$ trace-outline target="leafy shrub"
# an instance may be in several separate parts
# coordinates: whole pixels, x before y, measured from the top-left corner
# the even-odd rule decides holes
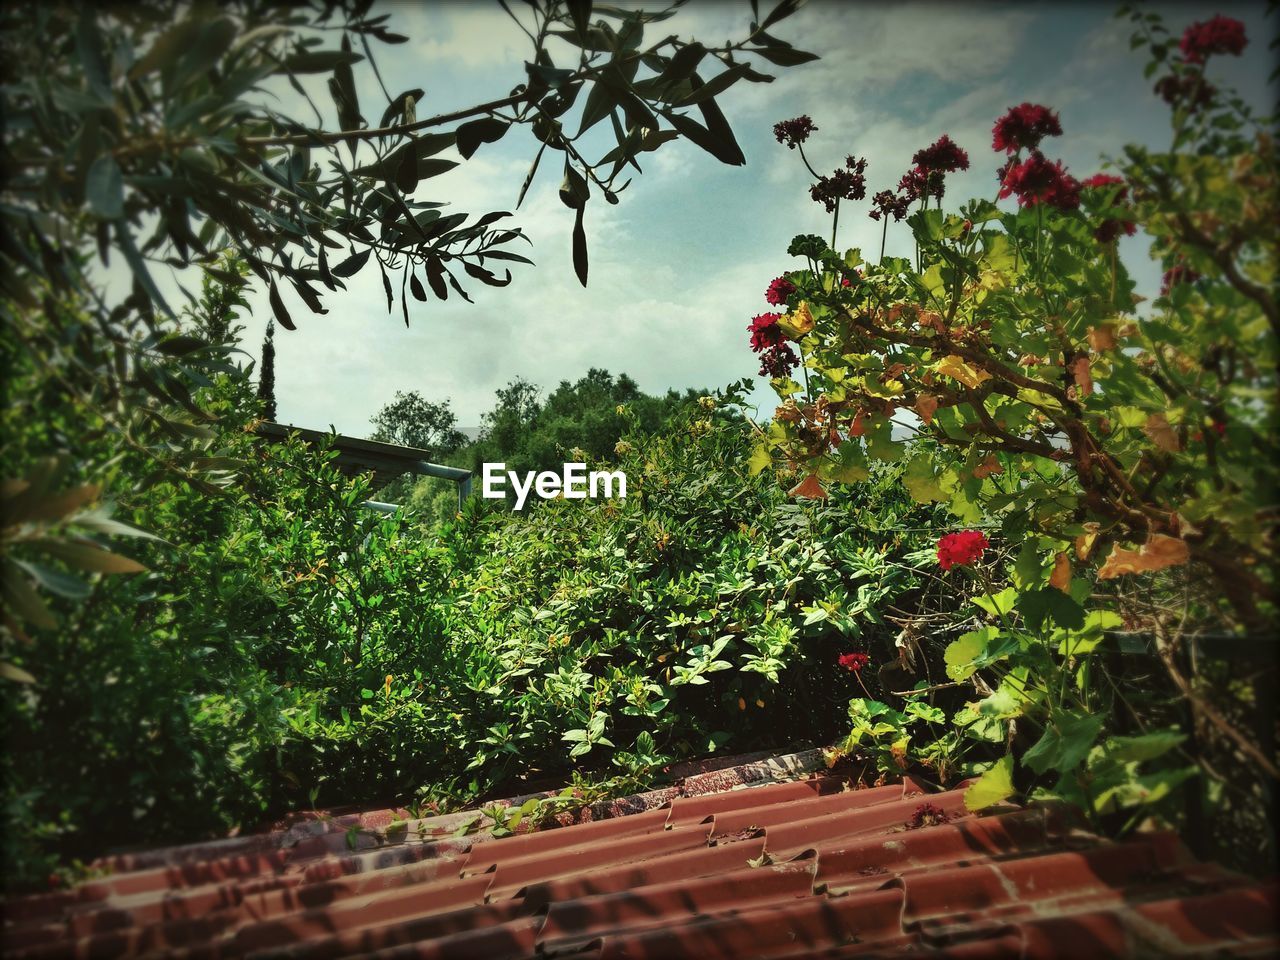
[[[875,463],[897,463],[906,489],[921,504],[945,504],[957,527],[988,524],[1007,549],[1001,563],[982,558],[988,538],[960,529],[938,545],[939,560],[959,595],[955,622],[974,625],[945,650],[946,673],[978,696],[952,719],[964,731],[978,720],[998,723],[986,771],[967,798],[975,810],[1015,795],[1068,797],[1103,822],[1132,826],[1198,771],[1184,745],[1195,731],[1166,729],[1184,695],[1203,723],[1253,763],[1252,778],[1276,779],[1273,664],[1252,695],[1255,736],[1226,717],[1248,703],[1239,690],[1186,676],[1193,635],[1216,631],[1262,639],[1275,622],[1276,358],[1275,118],[1255,118],[1235,94],[1214,90],[1204,75],[1211,54],[1238,54],[1246,42],[1242,23],[1225,18],[1188,28],[1179,45],[1154,14],[1138,14],[1134,45],[1150,52],[1149,74],[1164,71],[1156,90],[1172,104],[1173,143],[1167,152],[1127,147],[1121,173],[1078,180],[1042,151],[1064,129],[1048,107],[1023,103],[995,122],[993,144],[1005,157],[999,198],[1016,200],[1014,211],[980,199],[943,210],[947,175],[970,166],[968,154],[944,135],[915,154],[897,189],[874,194],[870,215],[884,226],[905,218],[916,247],[911,259],[835,250],[840,203],[866,198],[866,163],[852,156],[832,176],[818,176],[810,194],[834,214],[832,237],[797,236],[787,252],[805,263],[772,281],[765,298],[780,310],[753,318],[750,342],[782,403],[753,453],[754,469],[776,468],[798,497],[822,499],[837,485],[862,482]],[[1131,690],[1107,635],[1123,626],[1152,634],[1164,673],[1154,705],[1142,690]],[[1117,237],[1144,229],[1166,271],[1160,295],[1144,309],[1116,249]],[[906,719],[880,704],[854,702],[855,736],[899,736]],[[778,140],[800,150],[817,128],[805,117],[778,124]],[[1140,588],[1124,587],[1133,576],[1163,572]]]

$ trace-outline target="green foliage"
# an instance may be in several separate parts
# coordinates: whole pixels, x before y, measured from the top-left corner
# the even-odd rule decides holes
[[[453,453],[466,442],[466,436],[456,427],[457,419],[447,400],[441,402],[429,401],[415,391],[405,392],[397,391],[393,401],[383,406],[372,420],[375,430],[369,439],[426,450],[433,462]]]
[[[574,781],[578,792],[520,815],[543,818],[612,790],[635,789],[672,759],[836,738],[854,681],[835,660],[851,644],[887,665],[898,656],[897,626],[883,616],[888,602],[929,588],[920,575],[922,536],[936,512],[899,495],[891,473],[823,505],[793,505],[769,475],[751,475],[745,463],[754,431],[741,413],[739,390],[668,408],[666,424],[650,431],[633,410],[647,399],[636,395],[620,416],[627,432],[609,455],[629,478],[626,500],[546,501],[517,515],[479,499],[428,535],[411,512],[390,518],[362,509],[370,481],[342,477],[326,453],[300,443],[267,444],[245,429],[258,413],[246,370],[218,374],[192,398],[207,415],[202,431],[168,438],[166,457],[181,465],[214,449],[237,470],[237,483],[209,490],[178,470],[156,470],[152,454],[164,422],[143,418],[129,438],[102,428],[94,410],[45,387],[51,369],[16,348],[7,355],[16,390],[52,399],[42,422],[5,411],[15,466],[37,462],[50,428],[84,440],[63,486],[96,484],[120,521],[164,538],[138,541],[129,552],[145,570],[82,576],[78,601],[55,594],[46,601],[59,629],[31,628],[31,644],[6,635],[3,657],[35,682],[7,685],[3,716],[7,825],[14,884],[45,878],[56,863],[91,856],[110,844],[187,840],[257,825],[283,812],[320,804],[436,802],[453,806],[520,792],[529,776]],[[55,556],[48,568],[63,577],[73,569]],[[513,829],[508,812],[490,828]]]

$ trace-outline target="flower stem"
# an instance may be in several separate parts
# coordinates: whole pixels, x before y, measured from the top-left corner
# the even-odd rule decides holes
[[[831,244],[832,251],[836,250],[836,241],[839,217],[840,200],[837,196],[835,200],[833,216],[833,224]]]

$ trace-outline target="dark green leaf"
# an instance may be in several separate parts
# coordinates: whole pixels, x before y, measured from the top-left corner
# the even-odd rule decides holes
[[[416,102],[420,101],[424,94],[422,88],[416,88],[400,94],[390,102],[380,119],[379,127],[386,127],[392,125],[393,121],[397,124],[402,121],[407,100],[411,98]]]
[[[330,50],[295,53],[285,59],[285,67],[294,74],[328,73],[343,64],[353,64],[364,60],[362,56],[349,51]]]
[[[581,284],[587,287],[588,265],[588,255],[584,224],[585,205],[577,209],[573,231],[572,246],[574,269]]]
[[[355,276],[368,260],[373,248],[367,248],[354,254],[332,268],[331,272],[335,276],[345,278]]]
[[[456,131],[457,149],[464,159],[469,159],[482,143],[491,143],[500,140],[510,127],[506,121],[491,117],[480,119],[463,124]]]
[[[86,175],[85,186],[86,199],[92,211],[98,216],[107,220],[114,220],[123,216],[124,210],[123,179],[122,173],[114,157],[109,154],[104,154],[96,159]]]
[[[443,301],[447,300],[448,290],[445,280],[445,271],[440,257],[432,256],[425,259],[425,268],[428,282],[437,298]]]
[[[741,165],[745,163],[745,158],[739,146],[730,134],[728,139],[716,137],[708,130],[690,118],[679,114],[667,113],[665,117],[680,134],[726,164]]]
[[[579,209],[589,200],[589,189],[586,179],[566,160],[564,177],[559,192],[560,198],[565,205],[572,209]]]
[[[1015,607],[1023,617],[1029,629],[1040,630],[1046,619],[1050,619],[1057,625],[1066,629],[1078,629],[1084,625],[1084,610],[1073,598],[1053,587],[1047,587],[1020,593]]]
[[[590,17],[592,4],[590,0],[567,0],[567,4],[576,32],[580,38],[585,38],[590,24]]]
[[[273,279],[269,286],[269,303],[278,322],[288,330],[297,330],[279,294],[276,283]]]
[[[1103,725],[1104,718],[1099,715],[1081,715],[1062,713],[1051,716],[1039,741],[1024,754],[1021,762],[1037,773],[1043,773],[1050,768],[1065,772],[1073,770],[1088,754]]]
[[[794,66],[813,61],[818,60],[819,56],[812,53],[793,49],[777,47],[766,47],[752,51],[775,65],[785,67]]]

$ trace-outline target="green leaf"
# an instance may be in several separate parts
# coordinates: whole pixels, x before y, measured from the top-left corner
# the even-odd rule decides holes
[[[1122,736],[1109,737],[1105,742],[1107,757],[1119,762],[1146,761],[1160,756],[1179,745],[1186,740],[1186,735],[1175,730],[1163,730],[1132,737]]]
[[[33,562],[15,559],[13,562],[26,571],[46,590],[68,599],[81,600],[87,597],[90,591],[89,585],[80,578]]]
[[[1053,587],[1046,587],[1023,592],[1017,599],[1016,607],[1030,630],[1039,630],[1048,619],[1068,630],[1078,629],[1084,625],[1084,609],[1073,598]]]
[[[971,598],[974,605],[994,616],[1004,616],[1011,612],[1018,597],[1017,593],[1013,588],[1009,587],[993,595],[976,595]]]
[[[977,812],[1008,799],[1015,792],[1012,778],[1014,761],[1012,755],[1006,755],[999,760],[965,791],[964,800],[967,810]]]
[[[989,643],[999,635],[999,629],[993,626],[987,626],[965,633],[948,645],[944,653],[947,675],[950,679],[958,681],[966,679],[974,673],[977,667],[974,662],[987,648]]]
[[[147,568],[135,560],[116,554],[96,545],[49,538],[43,538],[35,542],[44,552],[82,570],[112,574],[145,572]]]
[[[945,472],[940,476],[935,476],[933,465],[933,458],[927,455],[914,457],[907,465],[902,476],[903,482],[914,500],[919,503],[940,502],[947,501],[955,487],[955,476]]]
[[[124,210],[123,180],[122,173],[114,157],[109,154],[104,154],[97,158],[91,166],[86,176],[85,187],[86,199],[91,210],[98,216],[106,220],[114,220],[123,216]]]
[[[1102,730],[1104,719],[1103,715],[1083,715],[1071,713],[1062,713],[1051,716],[1039,741],[1022,756],[1022,763],[1040,775],[1049,769],[1055,769],[1065,773],[1075,769],[1089,753],[1094,741]]]
[[[0,675],[6,679],[16,682],[28,684],[35,684],[36,678],[27,671],[7,661],[0,661]]]

